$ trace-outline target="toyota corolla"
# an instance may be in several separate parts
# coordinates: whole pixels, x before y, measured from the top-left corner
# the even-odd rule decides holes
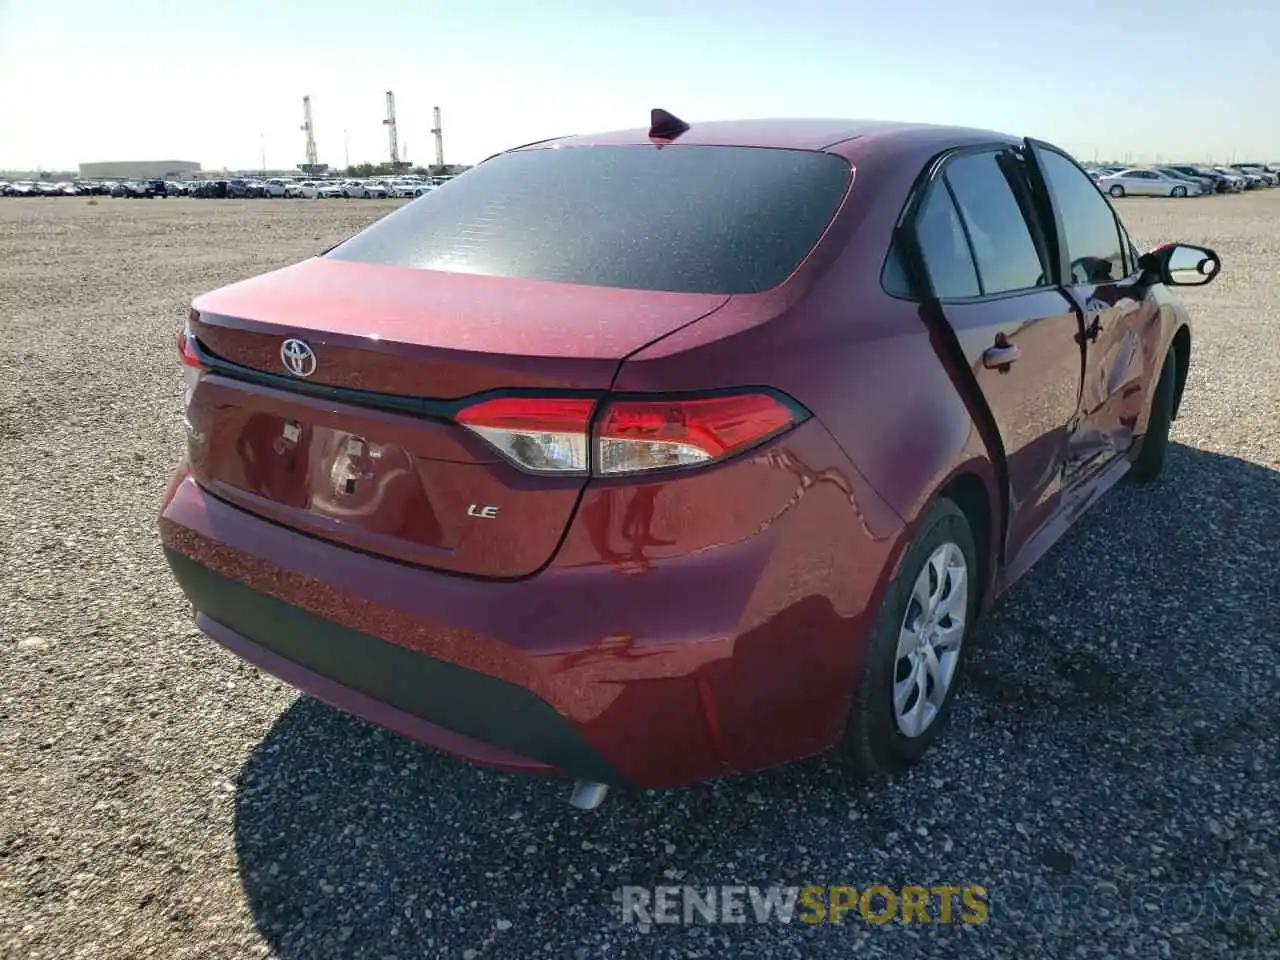
[[[536,143],[495,156],[313,259],[197,297],[180,340],[188,452],[164,496],[159,528],[170,565],[205,634],[246,660],[331,704],[444,751],[503,768],[566,774],[579,807],[596,805],[609,786],[672,787],[836,749],[859,772],[894,772],[919,759],[947,724],[977,619],[1113,484],[1158,477],[1192,357],[1189,318],[1169,287],[1209,283],[1220,269],[1213,250],[1171,243],[1139,255],[1108,200],[1070,156],[1049,144],[978,130],[882,122],[791,120],[689,124],[656,110],[647,128]]]

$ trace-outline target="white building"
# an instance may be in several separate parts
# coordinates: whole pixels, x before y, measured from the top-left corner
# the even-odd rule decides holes
[[[84,179],[150,179],[183,180],[191,179],[202,170],[200,163],[192,161],[168,160],[158,161],[128,161],[85,163],[79,165],[80,177]]]

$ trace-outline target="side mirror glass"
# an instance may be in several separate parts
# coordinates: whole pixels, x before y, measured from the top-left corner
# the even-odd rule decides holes
[[[1184,244],[1167,244],[1152,251],[1144,256],[1139,263],[1159,277],[1160,282],[1173,286],[1202,286],[1214,280],[1222,267],[1216,252],[1208,248]]]

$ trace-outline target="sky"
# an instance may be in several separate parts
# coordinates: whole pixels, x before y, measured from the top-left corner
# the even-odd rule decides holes
[[[320,161],[335,166],[388,159],[385,91],[395,91],[402,159],[433,163],[432,106],[442,109],[446,163],[471,163],[514,145],[554,136],[647,125],[649,108],[660,105],[689,121],[778,116],[870,118],[964,124],[1046,139],[1084,159],[1280,159],[1280,2],[1240,0],[1222,6],[1196,1],[911,0],[867,2],[852,0],[606,0],[602,3],[513,0],[381,0],[377,3],[222,0],[200,4],[140,0],[0,0],[0,169],[74,169],[81,161],[195,160],[211,170],[290,167],[305,160],[301,97],[311,95]]]

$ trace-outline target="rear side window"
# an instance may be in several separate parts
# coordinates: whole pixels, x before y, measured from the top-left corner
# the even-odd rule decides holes
[[[757,293],[773,288],[786,279],[813,249],[847,192],[851,171],[846,160],[829,154],[781,149],[674,145],[663,149],[645,146],[537,148],[494,157],[381,220],[326,254],[333,259],[494,276],[659,291],[725,294]]]
[[[1050,150],[1038,149],[1036,155],[1053,198],[1063,228],[1071,269],[1071,282],[1075,284],[1107,283],[1122,279],[1127,273],[1118,223],[1111,207],[1088,177],[1066,158]]]
[[[945,179],[951,188],[971,242],[984,295],[1006,293],[1045,285],[1049,282],[1040,255],[1020,206],[1005,172],[997,161],[996,151],[956,156],[945,167]]]
[[[940,299],[953,299],[975,297],[980,294],[980,286],[969,246],[950,192],[942,182],[936,182],[931,189],[918,215],[917,228],[921,252],[935,295]]]

